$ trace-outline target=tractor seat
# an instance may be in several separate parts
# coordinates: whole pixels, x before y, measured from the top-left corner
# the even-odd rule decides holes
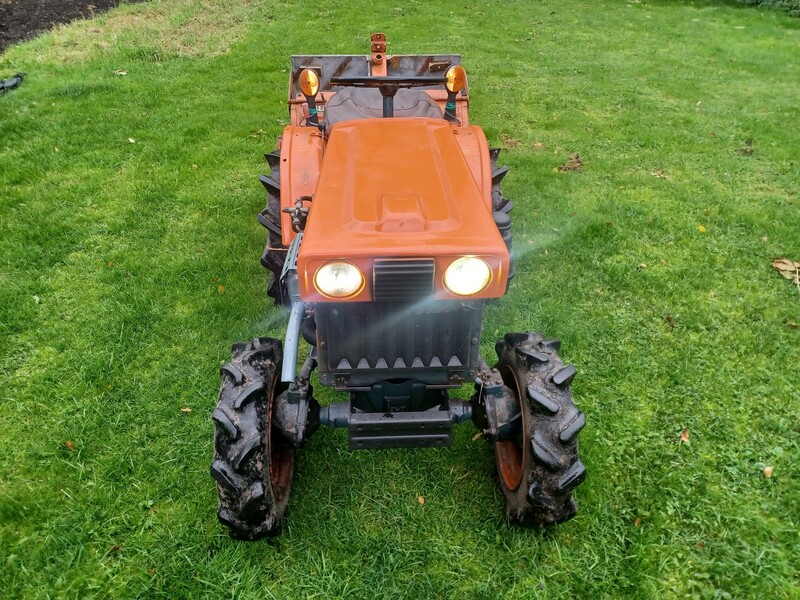
[[[350,120],[361,119],[381,118],[383,114],[383,99],[378,89],[351,87],[340,90],[326,103],[324,123],[327,131],[337,123]],[[433,99],[423,91],[403,88],[398,90],[394,98],[394,117],[418,117],[443,118],[443,114]]]

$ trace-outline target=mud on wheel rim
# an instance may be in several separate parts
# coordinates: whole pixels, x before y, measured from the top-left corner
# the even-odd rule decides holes
[[[524,471],[524,465],[527,461],[528,444],[523,443],[529,428],[527,411],[521,410],[522,430],[518,439],[496,442],[494,446],[495,459],[499,475],[504,485],[511,491],[517,490],[522,483]],[[502,366],[500,372],[504,383],[514,394],[516,398],[520,398],[520,385],[512,370],[506,366]]]

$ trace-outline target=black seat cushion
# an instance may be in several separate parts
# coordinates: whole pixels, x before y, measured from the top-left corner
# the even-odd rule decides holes
[[[325,109],[325,125],[328,130],[336,123],[356,119],[381,118],[383,113],[383,99],[378,89],[353,87],[340,90],[327,103]],[[394,99],[394,117],[420,117],[443,118],[443,114],[433,99],[427,93],[414,89],[399,89]]]

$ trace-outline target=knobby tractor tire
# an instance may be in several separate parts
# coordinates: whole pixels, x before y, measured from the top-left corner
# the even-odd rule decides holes
[[[250,342],[233,344],[231,361],[221,367],[221,382],[218,404],[212,415],[215,426],[215,451],[211,474],[217,484],[219,499],[218,518],[228,528],[232,538],[244,540],[254,540],[267,535],[279,535],[291,489],[295,460],[295,450],[272,425],[272,401],[282,390],[278,381],[282,359],[282,346],[279,340],[268,338],[256,338]]]
[[[282,237],[277,231],[281,231],[280,176],[280,151],[276,150],[264,155],[271,169],[270,176],[260,176],[260,180],[266,191],[266,204],[264,209],[259,213],[258,220],[267,230],[267,238],[265,248],[261,259],[262,265],[271,272],[267,289],[267,294],[274,299],[276,304],[289,304],[289,299],[282,289],[279,281],[287,253],[287,247],[283,246]]]
[[[499,360],[497,366],[505,384],[520,401],[522,420],[521,441],[498,441],[493,444],[501,489],[507,500],[507,514],[510,521],[527,526],[538,528],[568,520],[576,514],[577,506],[571,492],[585,479],[586,469],[578,457],[577,435],[585,424],[585,415],[575,407],[569,386],[575,374],[575,366],[562,364],[557,352],[561,343],[557,340],[547,340],[537,333],[516,333],[507,335],[495,345]]]

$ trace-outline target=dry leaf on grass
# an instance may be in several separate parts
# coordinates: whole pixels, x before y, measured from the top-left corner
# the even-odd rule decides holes
[[[422,505],[425,504],[425,497],[421,496],[418,496],[417,499],[418,503]]]
[[[788,259],[782,258],[780,259],[775,259],[771,264],[783,277],[791,281],[800,288],[800,262],[790,260]]]
[[[741,148],[736,150],[736,152],[744,156],[752,155],[753,151],[753,138],[749,138],[745,140],[745,146]]]
[[[123,70],[115,70],[113,73],[118,76],[127,76],[127,71]]]
[[[72,441],[68,440],[66,440],[64,444],[66,448],[67,448],[72,451],[73,450],[75,450],[75,447]]]
[[[689,433],[688,429],[685,429],[681,432],[680,437],[680,443],[683,443],[687,445],[690,445],[690,440]]]
[[[702,233],[706,233],[707,231],[706,227],[702,224],[697,227],[698,232]]]
[[[558,172],[567,172],[569,171],[582,172],[583,162],[578,152],[571,154],[570,160],[565,163],[557,168]]]
[[[192,412],[192,409],[189,407],[184,407],[179,410],[182,412],[187,413]]]
[[[517,147],[521,144],[519,140],[509,135],[505,134],[501,134],[501,140],[502,146],[506,149],[512,149]]]
[[[763,475],[767,478],[771,478],[774,470],[772,466],[766,466],[763,470]]]

